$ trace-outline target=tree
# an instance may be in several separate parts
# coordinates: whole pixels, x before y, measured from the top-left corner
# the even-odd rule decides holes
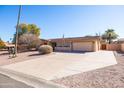
[[[23,24],[19,24],[18,31],[18,35],[20,36],[28,32],[28,29],[27,24],[21,23]]]
[[[28,32],[33,34],[37,36],[41,35],[40,34],[40,28],[39,28],[34,24],[29,24],[27,25],[28,29]]]
[[[40,28],[39,28],[34,24],[29,24],[21,23],[23,24],[19,24],[18,31],[18,38],[22,35],[28,33],[29,33],[36,35],[38,38],[40,34]],[[15,38],[16,34],[14,34],[13,43],[15,42]]]
[[[102,39],[106,40],[109,44],[112,43],[112,42],[115,38],[116,40],[118,36],[115,32],[114,29],[108,29],[108,31],[107,29],[103,35],[102,34]]]
[[[26,33],[24,34],[19,37],[19,42],[18,40],[19,44],[19,45],[23,45],[23,44],[28,46],[29,50],[31,48],[36,48],[40,46],[41,44],[41,40],[35,35],[31,33]]]
[[[5,45],[1,38],[0,39],[0,49],[5,48]]]

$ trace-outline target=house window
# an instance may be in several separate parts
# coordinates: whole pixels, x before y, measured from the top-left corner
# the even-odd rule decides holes
[[[57,45],[57,47],[62,47],[64,45],[60,42],[58,42]]]
[[[62,43],[63,42],[58,42],[57,45],[57,47],[70,47],[70,42],[66,42]]]
[[[64,45],[64,47],[70,47],[70,42],[65,42]]]

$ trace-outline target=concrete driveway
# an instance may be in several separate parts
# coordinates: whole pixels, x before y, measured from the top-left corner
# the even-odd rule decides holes
[[[71,75],[77,74],[79,73],[88,71],[93,70],[100,68],[102,68],[108,66],[117,64],[115,57],[112,51],[98,51],[100,52],[95,52],[79,53],[62,53],[56,52],[52,54],[48,55],[42,56],[39,58],[29,60],[22,62],[9,65],[3,66],[1,67],[7,69],[9,69],[10,70],[19,72],[30,75],[47,80],[51,80],[60,78],[65,77]]]

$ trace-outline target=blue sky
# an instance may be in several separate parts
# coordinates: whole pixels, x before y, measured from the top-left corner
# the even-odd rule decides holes
[[[41,33],[40,38],[48,39],[53,38],[61,38],[63,35],[64,33],[65,37],[78,37],[88,35],[95,35],[95,33],[102,33],[109,28],[111,28],[115,30],[117,34],[119,34],[120,37],[124,37],[124,6],[89,6],[83,5],[81,6],[22,6],[22,9],[20,23],[27,23],[36,24],[40,29],[41,27]],[[17,21],[17,17],[18,11],[19,6],[14,6],[10,5],[12,6],[0,6],[0,37],[5,41],[6,41],[10,40],[15,32],[15,26]]]

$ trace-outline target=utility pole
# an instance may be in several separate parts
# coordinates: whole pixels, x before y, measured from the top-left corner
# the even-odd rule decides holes
[[[62,37],[63,39],[63,48],[65,43],[64,37],[65,39],[64,33]]]
[[[109,44],[111,44],[111,33],[109,33]]]
[[[20,19],[21,9],[22,6],[20,4],[19,9],[18,16],[16,28],[16,34],[15,47],[15,56],[17,56],[17,51],[18,39],[18,28]]]

